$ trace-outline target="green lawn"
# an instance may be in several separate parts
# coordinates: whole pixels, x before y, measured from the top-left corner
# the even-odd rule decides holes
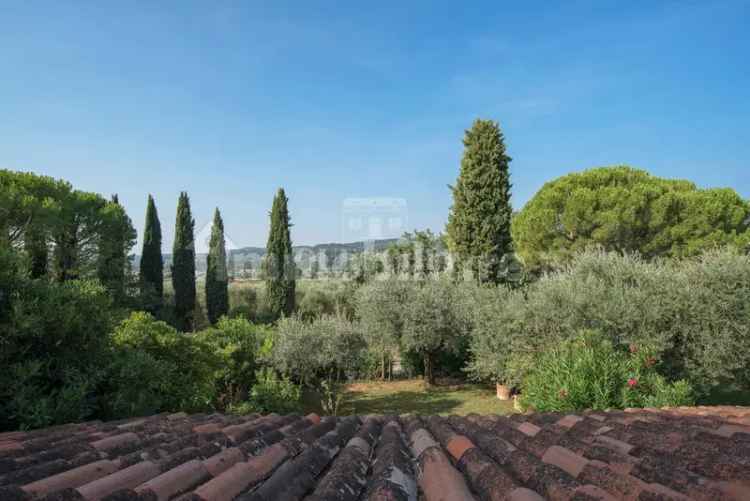
[[[401,380],[389,382],[360,382],[347,385],[340,415],[391,414],[402,414],[413,413],[425,415],[448,415],[452,414],[463,415],[472,413],[483,414],[508,414],[514,412],[512,401],[503,402],[497,399],[494,390],[487,386],[471,384],[439,384],[429,388],[420,380]],[[313,392],[307,392],[303,398],[304,412],[321,412],[319,396]]]

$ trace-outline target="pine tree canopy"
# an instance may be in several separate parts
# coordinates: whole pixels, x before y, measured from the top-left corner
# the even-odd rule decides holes
[[[215,324],[221,316],[226,315],[229,309],[228,288],[227,257],[223,222],[218,208],[216,208],[214,216],[209,245],[209,252],[207,258],[207,267],[205,287],[207,314],[210,324]]]
[[[512,209],[511,204],[511,185],[509,175],[509,163],[511,159],[506,153],[503,134],[495,121],[477,119],[470,130],[465,132],[464,149],[459,177],[452,189],[453,201],[447,226],[447,231],[452,250],[463,264],[469,265],[474,272],[479,274],[482,281],[499,282],[503,280],[503,261],[514,252],[511,234]]]
[[[181,192],[179,199],[176,218],[175,235],[173,249],[172,280],[175,302],[175,319],[178,328],[184,332],[193,331],[194,323],[194,315],[196,303],[195,263],[194,221],[191,214],[189,199],[186,192]]]
[[[97,268],[97,277],[108,290],[115,304],[122,304],[125,298],[126,282],[126,270],[128,269],[127,252],[134,245],[136,234],[131,221],[124,209],[119,203],[118,195],[113,195],[111,201],[106,203],[100,211],[101,225],[99,239],[99,248]]]
[[[295,285],[296,269],[293,258],[290,234],[290,219],[287,206],[288,200],[283,189],[279,189],[274,199],[270,216],[271,220],[264,268],[266,280],[266,293],[270,311],[277,317],[291,315],[294,309],[295,299]]]

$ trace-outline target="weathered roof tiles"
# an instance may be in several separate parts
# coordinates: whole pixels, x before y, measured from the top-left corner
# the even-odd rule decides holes
[[[175,500],[186,501],[337,500],[452,500],[653,500],[750,500],[750,407],[695,407],[556,414],[448,417],[388,416],[339,417],[259,415],[237,416],[175,413],[114,422],[87,422],[31,431],[0,433],[0,501],[78,501]]]

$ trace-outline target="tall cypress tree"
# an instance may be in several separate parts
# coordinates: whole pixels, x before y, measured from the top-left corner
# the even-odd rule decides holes
[[[223,222],[218,208],[215,209],[207,259],[207,268],[205,286],[207,317],[212,325],[222,316],[227,314],[229,306],[228,293],[228,283],[227,260]]]
[[[175,315],[176,327],[184,332],[192,331],[194,327],[194,316],[196,303],[195,262],[194,221],[191,214],[189,199],[186,192],[181,192],[178,202],[172,258],[172,279],[175,301]]]
[[[141,257],[139,269],[139,283],[143,302],[146,310],[156,314],[163,304],[163,286],[164,278],[163,274],[162,239],[161,227],[153,197],[149,194],[148,199]]]
[[[292,244],[290,236],[290,219],[287,206],[288,200],[283,189],[279,189],[274,199],[270,216],[270,228],[264,265],[266,281],[266,295],[270,311],[277,317],[284,315],[291,315],[295,306],[296,268],[293,260],[292,249]]]
[[[509,174],[509,163],[511,159],[506,153],[503,135],[496,121],[476,119],[470,130],[465,132],[464,149],[459,176],[455,186],[451,187],[453,195],[453,204],[450,211],[447,230],[452,248],[462,266],[469,266],[480,281],[497,283],[503,282],[506,276],[504,272],[508,259],[512,257],[513,245],[511,234],[511,186]]]

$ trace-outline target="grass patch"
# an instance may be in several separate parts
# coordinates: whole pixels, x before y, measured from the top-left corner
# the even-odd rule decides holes
[[[413,379],[387,382],[359,382],[346,385],[346,392],[340,415],[391,414],[452,415],[483,414],[509,414],[514,412],[512,401],[501,401],[497,399],[494,390],[486,386],[474,384],[439,384],[428,388],[421,379]],[[307,391],[303,396],[303,405],[306,412],[321,412],[320,397],[315,391]]]

